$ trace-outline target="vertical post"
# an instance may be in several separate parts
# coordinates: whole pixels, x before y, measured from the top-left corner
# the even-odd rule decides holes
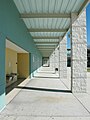
[[[31,53],[29,53],[29,78],[31,78]]]
[[[59,79],[60,77],[60,43],[62,39],[62,37],[59,37],[59,43],[58,47],[59,57],[59,65],[58,69],[59,73]]]
[[[60,77],[60,44],[59,42],[58,49],[58,67],[59,79]]]
[[[60,53],[60,62],[59,60],[60,66],[59,65],[60,68],[60,79],[67,79],[67,52],[66,41],[67,43],[66,35],[60,42],[59,46],[60,50],[59,48],[60,52],[59,55]]]
[[[77,14],[73,13],[71,15],[71,79],[72,83],[71,81],[72,85],[71,83],[71,89],[73,93],[85,93],[86,91],[86,84],[87,74],[86,76],[87,72],[87,44],[86,39],[87,41],[86,32],[86,10],[84,10],[81,15],[77,18]]]
[[[31,78],[35,77],[34,76],[34,56],[31,52]]]
[[[59,47],[58,45],[55,49],[55,68],[58,68],[58,71],[55,72],[59,75]]]
[[[52,63],[52,71],[54,68],[54,54],[53,52],[51,57]]]
[[[51,54],[49,58],[50,66],[51,69],[53,69],[53,62],[52,58],[53,54]]]
[[[55,73],[55,49],[54,47],[53,56],[53,70]]]

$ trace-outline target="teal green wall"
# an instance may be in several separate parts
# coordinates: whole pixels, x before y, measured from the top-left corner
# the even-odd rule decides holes
[[[5,105],[5,38],[1,33],[0,36],[0,111]]]
[[[20,19],[20,15],[13,1],[14,0],[0,0],[0,110],[1,109],[4,107],[5,103],[6,102],[1,102],[1,101],[5,101],[3,100],[4,98],[5,86],[5,46],[6,38],[7,38],[14,43],[30,53],[31,53],[30,58],[30,66],[31,64],[30,69],[32,74],[36,69],[37,71],[37,68],[41,66],[42,58],[41,54],[39,52],[34,44],[33,40],[29,33],[28,32],[26,27],[22,19]],[[33,55],[34,57],[34,63],[33,60]],[[38,64],[39,66],[36,65]]]

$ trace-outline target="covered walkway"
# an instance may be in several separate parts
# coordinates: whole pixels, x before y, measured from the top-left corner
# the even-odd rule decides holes
[[[59,120],[90,120],[90,81],[90,73],[87,79],[87,41],[86,18],[86,7],[90,2],[90,0],[6,0],[0,0],[0,13],[1,17],[0,22],[0,79],[0,120],[54,120],[52,119]],[[6,95],[6,90],[7,84],[14,81],[19,79],[26,78],[24,82],[18,85],[10,95]],[[70,70],[67,70],[67,45],[68,41],[67,38],[67,34],[70,40],[71,58],[71,66]],[[14,48],[11,50],[7,50],[7,53],[5,48]],[[12,57],[12,50],[15,54],[15,59],[13,53]],[[25,52],[28,55],[21,55]],[[21,50],[18,53],[17,49]],[[7,47],[7,40],[9,44]],[[41,67],[46,65],[48,67]],[[25,72],[27,74],[21,74]],[[13,80],[14,76],[16,78]]]
[[[84,104],[78,100],[75,94],[72,94],[68,88],[68,86],[64,84],[52,70],[48,67],[42,67],[38,73],[36,74],[34,78],[30,80],[26,86],[24,87],[21,85],[18,86],[17,89],[21,89],[21,90],[18,95],[16,95],[14,99],[7,105],[5,109],[1,112],[0,117],[1,120],[90,120],[90,112]]]

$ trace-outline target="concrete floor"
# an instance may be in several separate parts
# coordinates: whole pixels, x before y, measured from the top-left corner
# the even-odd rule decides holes
[[[7,94],[15,88],[26,79],[19,79],[7,87],[6,88],[6,94]]]
[[[68,79],[66,80],[59,80],[58,75],[53,73],[55,72],[50,69],[51,68],[46,67],[42,67],[40,71],[36,74],[34,78],[30,80],[30,82],[25,86],[20,85],[15,89],[17,89],[21,90],[18,95],[16,95],[14,99],[7,105],[5,109],[1,112],[0,116],[0,120],[90,120],[90,93],[89,89],[90,89],[87,85],[88,91],[88,93],[84,94],[74,94],[70,93],[70,71],[68,68],[69,73],[68,74]],[[88,72],[88,83],[90,74]]]

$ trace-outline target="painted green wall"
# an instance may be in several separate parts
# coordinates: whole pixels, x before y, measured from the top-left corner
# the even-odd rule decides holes
[[[5,38],[1,33],[0,36],[0,111],[5,105]]]
[[[19,46],[30,53],[31,53],[30,62],[31,67],[30,68],[32,74],[35,70],[37,70],[38,67],[41,66],[42,61],[42,57],[41,55],[34,44],[33,40],[29,33],[28,32],[26,27],[22,19],[20,19],[20,15],[13,1],[14,0],[0,0],[0,56],[3,56],[1,57],[0,58],[0,109],[1,109],[5,106],[5,102],[1,102],[4,101],[5,95],[4,97],[5,87],[5,41],[7,37],[10,41],[11,41]],[[34,57],[34,62],[33,59],[33,55]],[[38,64],[39,66],[36,65]],[[39,58],[39,62],[38,60]]]

